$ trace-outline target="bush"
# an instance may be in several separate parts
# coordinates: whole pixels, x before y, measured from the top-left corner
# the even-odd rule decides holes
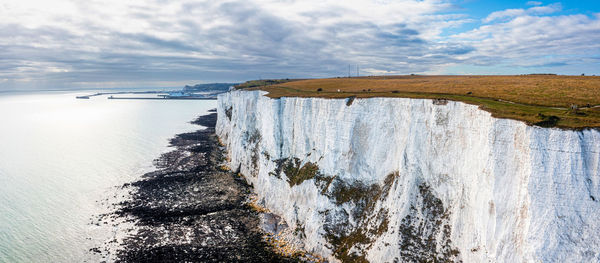
[[[556,116],[547,116],[539,112],[538,117],[542,119],[542,120],[534,124],[541,127],[545,127],[547,128],[556,126],[560,118]]]
[[[352,96],[348,97],[346,104],[348,106],[352,105],[353,101],[355,100],[356,96]]]

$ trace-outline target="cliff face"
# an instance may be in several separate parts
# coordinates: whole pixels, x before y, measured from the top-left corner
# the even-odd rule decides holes
[[[219,95],[217,133],[227,148],[231,169],[240,171],[253,186],[261,204],[281,217],[293,231],[293,238],[307,250],[333,260],[382,262],[431,260],[477,262],[515,262],[536,261],[600,262],[600,132],[596,130],[570,131],[532,127],[514,120],[496,119],[474,106],[457,102],[391,98],[349,99],[292,98],[270,99],[260,91],[235,91]]]

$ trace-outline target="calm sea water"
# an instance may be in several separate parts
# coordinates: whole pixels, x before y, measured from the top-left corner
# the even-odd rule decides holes
[[[98,233],[102,230],[90,223],[90,218],[107,210],[101,201],[118,192],[118,186],[136,179],[142,174],[152,169],[152,160],[167,150],[168,139],[177,133],[196,130],[198,126],[190,125],[189,121],[215,107],[216,101],[109,100],[104,97],[95,97],[89,100],[78,100],[74,97],[83,93],[47,92],[23,94],[0,94],[0,262],[83,262],[89,256],[88,249],[101,243]]]

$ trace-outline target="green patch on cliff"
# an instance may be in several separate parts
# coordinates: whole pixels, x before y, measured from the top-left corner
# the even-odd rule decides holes
[[[315,178],[319,173],[319,167],[315,163],[309,162],[302,164],[302,161],[298,158],[285,158],[274,161],[277,165],[274,171],[269,174],[275,176],[281,179],[281,173],[285,174],[287,178],[287,181],[291,187],[299,185],[305,181]]]
[[[391,173],[385,178],[383,187],[378,184],[366,185],[360,182],[348,183],[333,177],[333,188],[325,194],[339,206],[348,203],[352,203],[353,207],[349,214],[344,210],[338,211],[326,211],[326,222],[324,229],[326,233],[325,237],[331,245],[334,255],[343,262],[367,262],[365,256],[366,250],[370,248],[377,237],[388,231],[388,210],[381,208],[376,210],[376,203],[388,197],[392,185],[398,176],[398,173]],[[355,224],[350,224],[350,215],[352,215]],[[340,222],[338,218],[346,218]]]
[[[332,183],[335,178],[335,176],[329,176],[319,173],[315,176],[315,182],[314,182],[317,187],[317,188],[321,190],[321,194],[325,195]]]
[[[389,174],[384,180],[383,185],[375,184],[368,185],[361,182],[347,182],[335,176],[326,175],[319,172],[319,168],[315,163],[309,162],[304,163],[298,158],[285,158],[272,161],[277,165],[270,175],[281,179],[283,173],[286,177],[288,182],[291,187],[298,185],[307,180],[313,179],[315,186],[320,190],[321,194],[327,197],[338,206],[335,210],[318,211],[326,219],[323,227],[328,246],[333,252],[334,256],[343,262],[366,262],[366,251],[372,246],[375,239],[388,231],[389,222],[387,209],[377,207],[377,203],[387,198],[392,187],[400,175],[396,172]],[[295,230],[296,235],[301,236],[305,226],[299,225]]]
[[[399,175],[397,172],[388,174],[384,180],[384,184],[382,187],[378,184],[366,185],[360,182],[348,183],[336,179],[335,186],[331,192],[326,194],[335,201],[338,206],[348,202],[359,203],[364,204],[365,208],[369,208],[373,206],[378,199],[383,195],[388,195],[391,186]]]

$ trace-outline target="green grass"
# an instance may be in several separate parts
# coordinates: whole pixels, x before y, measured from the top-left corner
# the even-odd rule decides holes
[[[287,79],[267,79],[263,80],[253,80],[245,82],[235,86],[236,89],[244,89],[262,87],[274,85],[278,84],[282,84],[288,82],[293,81],[295,80]]]
[[[250,88],[264,90],[269,92],[268,96],[273,98],[288,97],[317,97],[337,99],[350,98],[392,97],[405,98],[434,99],[443,99],[462,102],[478,106],[483,110],[490,112],[494,117],[519,120],[531,125],[571,129],[600,128],[600,107],[594,107],[600,105],[600,78],[596,77],[554,76],[536,75],[534,76],[410,76],[386,79],[376,78],[354,78],[332,79],[297,80]],[[569,107],[574,104],[579,105],[578,109],[573,110]]]

